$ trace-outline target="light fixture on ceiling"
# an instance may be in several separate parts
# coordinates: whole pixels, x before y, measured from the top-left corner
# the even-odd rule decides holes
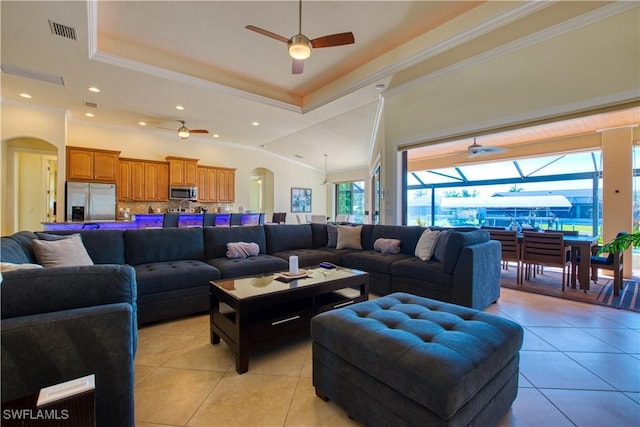
[[[177,132],[179,137],[183,140],[188,139],[190,134],[190,133],[189,129],[185,126],[185,121],[183,120],[179,120],[180,124],[181,122],[181,127],[179,128]]]
[[[297,34],[291,38],[288,42],[288,51],[290,55],[293,59],[300,60],[304,60],[310,57],[312,48],[310,40],[306,36],[302,34]]]
[[[328,180],[327,179],[327,161],[328,155],[326,154],[324,154],[325,159],[324,174],[324,179],[321,185],[325,185],[329,184]]]

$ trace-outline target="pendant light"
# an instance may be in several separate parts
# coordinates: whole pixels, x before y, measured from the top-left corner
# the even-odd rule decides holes
[[[321,185],[326,185],[330,183],[327,180],[327,159],[328,155],[326,154],[324,154],[325,159],[324,172],[324,179]]]

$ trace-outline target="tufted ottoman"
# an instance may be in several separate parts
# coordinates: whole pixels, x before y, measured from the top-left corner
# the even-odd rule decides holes
[[[462,426],[467,425],[489,426],[497,423],[509,409],[517,394],[519,353],[523,337],[523,329],[514,322],[477,310],[403,293],[395,293],[381,298],[359,303],[315,316],[310,324],[313,343],[313,382],[318,396],[325,400],[331,399],[346,410],[350,416],[366,425]]]

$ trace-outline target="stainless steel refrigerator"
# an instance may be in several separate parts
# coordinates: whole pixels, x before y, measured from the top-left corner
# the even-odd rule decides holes
[[[116,188],[115,184],[106,184],[82,182],[67,182],[66,187],[66,221],[108,221],[116,219]]]

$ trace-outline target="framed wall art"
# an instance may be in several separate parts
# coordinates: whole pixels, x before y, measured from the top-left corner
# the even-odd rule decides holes
[[[291,188],[291,212],[311,212],[312,200],[312,190],[307,188]]]

